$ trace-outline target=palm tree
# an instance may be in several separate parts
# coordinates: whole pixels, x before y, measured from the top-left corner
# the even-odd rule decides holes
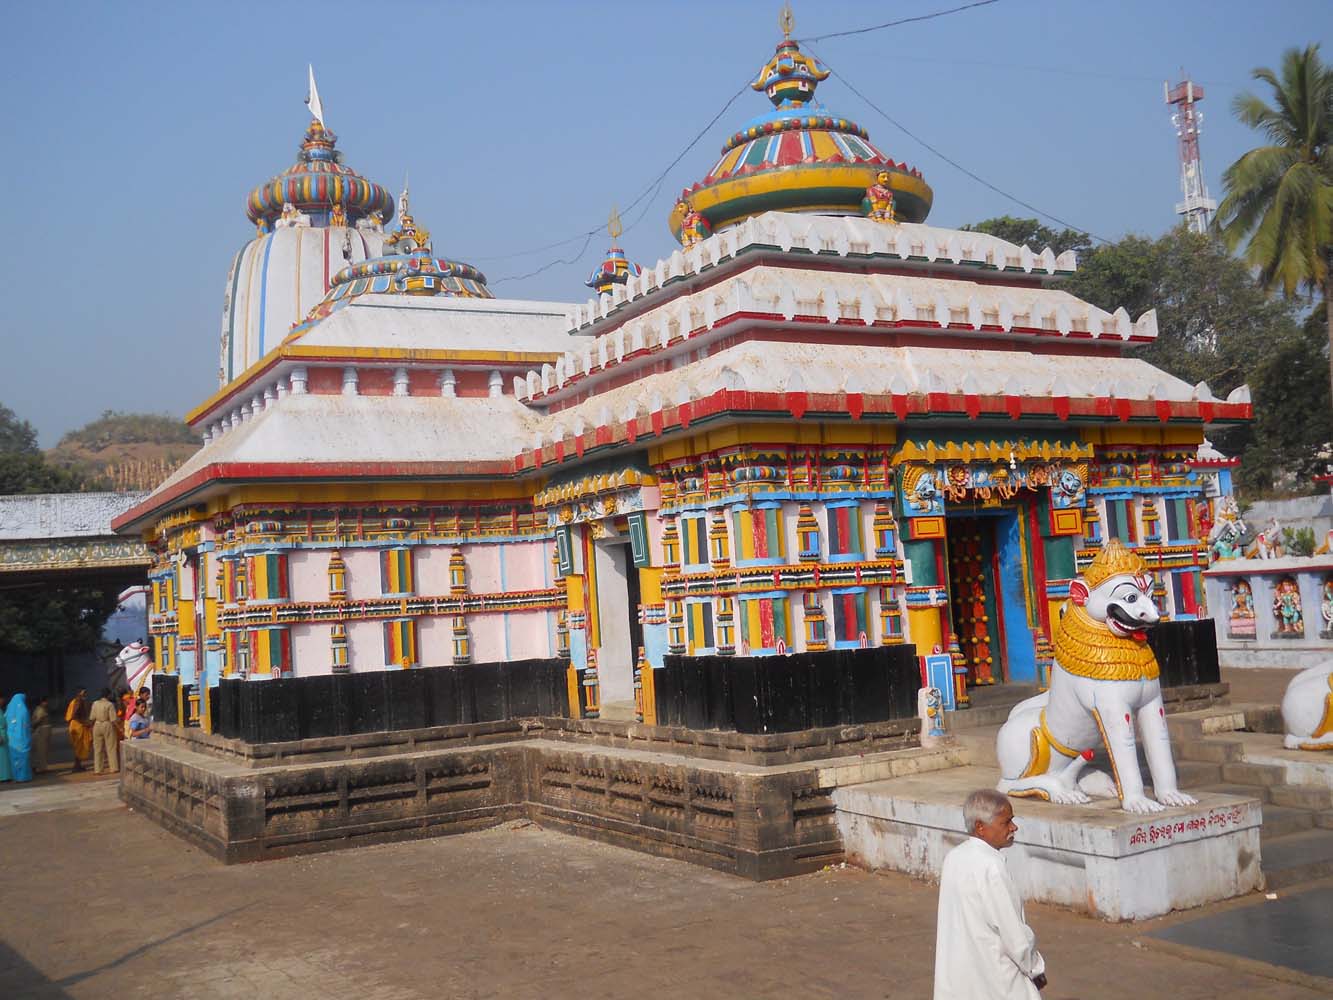
[[[1283,55],[1280,77],[1264,66],[1251,74],[1272,88],[1273,105],[1250,93],[1239,94],[1232,103],[1233,113],[1244,123],[1262,132],[1271,143],[1245,153],[1222,175],[1226,192],[1215,220],[1223,238],[1233,250],[1248,238],[1244,256],[1266,288],[1280,287],[1286,295],[1321,292],[1327,304],[1333,292],[1333,70],[1320,60],[1318,43],[1301,50],[1289,49]],[[1333,386],[1333,309],[1329,309],[1330,381]]]

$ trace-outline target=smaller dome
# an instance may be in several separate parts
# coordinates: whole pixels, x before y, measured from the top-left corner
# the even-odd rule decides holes
[[[468,264],[434,256],[430,232],[417,224],[408,207],[408,196],[405,190],[398,200],[399,228],[384,238],[382,256],[368,258],[346,266],[331,278],[331,286],[325,296],[287,336],[287,341],[361,295],[370,294],[483,298],[493,298],[482,272]]]
[[[624,251],[615,243],[623,231],[618,212],[613,209],[607,227],[612,243],[604,258],[591,273],[585,284],[596,291],[598,295],[610,294],[615,286],[626,284],[629,278],[639,276],[642,272],[640,265],[629,260]]]
[[[315,226],[354,225],[362,219],[382,223],[394,218],[394,203],[391,194],[384,188],[364,178],[342,163],[341,153],[335,149],[337,136],[317,118],[311,121],[299,151],[298,162],[249,194],[245,213],[264,233],[283,220],[293,222],[302,215],[304,223]]]

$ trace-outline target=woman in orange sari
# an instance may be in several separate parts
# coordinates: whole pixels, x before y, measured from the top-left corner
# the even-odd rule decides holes
[[[79,689],[78,693],[68,704],[65,715],[71,745],[75,759],[73,771],[78,772],[84,770],[84,762],[91,756],[92,746],[92,728],[88,720],[88,707],[85,689]]]

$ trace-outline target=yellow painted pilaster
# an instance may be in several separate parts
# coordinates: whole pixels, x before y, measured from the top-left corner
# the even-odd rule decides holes
[[[638,570],[640,583],[640,598],[642,604],[659,604],[663,602],[661,585],[662,581],[663,569],[656,567],[646,567]]]
[[[943,648],[944,644],[941,625],[941,613],[939,608],[907,608],[908,640],[915,644],[920,655],[927,655],[937,646]]]

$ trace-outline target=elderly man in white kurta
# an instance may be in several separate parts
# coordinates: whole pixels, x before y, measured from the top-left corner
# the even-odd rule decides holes
[[[934,1000],[1035,1000],[1046,983],[1044,960],[1036,948],[1034,932],[1026,925],[1022,901],[1000,851],[1012,845],[1016,829],[1012,807],[1005,794],[985,788],[969,795],[963,806],[965,827],[972,836],[949,852],[943,864],[939,898],[935,967]]]

